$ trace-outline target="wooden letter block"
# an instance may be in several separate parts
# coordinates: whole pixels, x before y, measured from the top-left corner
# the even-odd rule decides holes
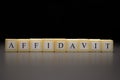
[[[93,52],[100,52],[101,50],[101,43],[100,39],[89,39],[90,43],[90,49],[91,47],[90,51]]]
[[[66,50],[66,39],[55,39],[55,43],[54,41],[55,45],[55,51],[57,52],[61,51],[65,52]]]
[[[73,52],[77,52],[79,48],[78,47],[78,39],[67,39],[67,51],[70,52],[68,51]]]
[[[42,51],[42,39],[30,39],[30,51]]]
[[[54,39],[43,39],[43,51],[54,51]]]
[[[18,39],[18,51],[29,51],[30,50],[29,41],[31,39]]]
[[[90,51],[90,43],[89,39],[79,39],[79,52],[86,52]]]
[[[102,52],[105,52],[103,51],[108,52],[112,52],[113,50],[113,40],[101,40],[102,48]]]
[[[8,51],[17,51],[17,39],[6,39],[5,42],[5,50]]]

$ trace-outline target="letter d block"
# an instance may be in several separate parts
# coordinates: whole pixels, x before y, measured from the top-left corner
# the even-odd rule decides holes
[[[43,49],[44,53],[46,51],[54,51],[54,39],[43,39]]]
[[[29,45],[29,39],[18,39],[18,51],[29,51],[30,46]]]
[[[5,42],[5,50],[8,51],[17,51],[17,39],[6,39]]]
[[[112,52],[113,50],[113,40],[101,40],[102,48],[102,52]]]
[[[56,39],[54,40],[55,42],[55,51],[58,52],[65,52],[66,50],[66,39]]]

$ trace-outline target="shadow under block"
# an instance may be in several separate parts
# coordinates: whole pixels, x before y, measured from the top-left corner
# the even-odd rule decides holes
[[[55,39],[54,41],[55,45],[54,43],[55,48],[55,52],[63,51],[64,53],[66,50],[66,39]]]
[[[70,52],[77,52],[79,48],[78,47],[78,41],[80,40],[76,39],[67,39],[67,51]]]
[[[42,45],[44,53],[46,51],[54,51],[54,39],[43,39],[43,44]]]
[[[30,46],[29,43],[30,39],[18,39],[18,51],[29,51],[30,50]]]
[[[17,46],[18,42],[17,44],[17,39],[6,39],[5,42],[5,50],[8,51],[17,51],[18,50]]]
[[[89,39],[90,43],[90,52],[99,52],[102,50],[101,46],[102,48],[101,43],[100,39]]]
[[[107,52],[112,52],[113,50],[113,40],[101,40],[102,49],[103,53],[104,51]]]
[[[78,51],[81,52],[89,52],[90,50],[90,43],[89,39],[79,39],[78,46],[79,44],[79,48]]]
[[[30,51],[42,51],[42,39],[30,39]]]

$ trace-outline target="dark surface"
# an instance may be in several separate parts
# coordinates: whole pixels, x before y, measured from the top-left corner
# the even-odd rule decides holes
[[[115,44],[113,53],[38,53],[8,53],[4,52],[4,43],[1,43],[0,46],[0,80],[120,80],[120,46],[119,44]]]

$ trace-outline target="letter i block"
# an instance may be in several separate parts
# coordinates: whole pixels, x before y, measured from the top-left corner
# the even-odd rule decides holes
[[[78,45],[78,39],[67,39],[67,51],[70,52],[77,52],[79,48]]]
[[[30,51],[42,51],[42,39],[30,39]]]
[[[89,39],[90,43],[90,52],[100,52],[102,50],[101,47],[101,40],[99,39]]]
[[[6,39],[5,42],[5,50],[8,51],[17,51],[17,39]]]
[[[65,52],[66,50],[66,39],[56,39],[54,40],[55,42],[55,51],[58,52]]]
[[[90,51],[90,43],[89,39],[79,39],[79,52],[86,52]]]
[[[18,51],[29,51],[30,50],[29,47],[30,49],[29,43],[29,39],[18,39]]]
[[[43,39],[43,45],[42,43],[43,49],[44,53],[46,51],[54,51],[54,39]]]
[[[113,50],[113,40],[101,40],[102,48],[102,52],[112,52]]]

